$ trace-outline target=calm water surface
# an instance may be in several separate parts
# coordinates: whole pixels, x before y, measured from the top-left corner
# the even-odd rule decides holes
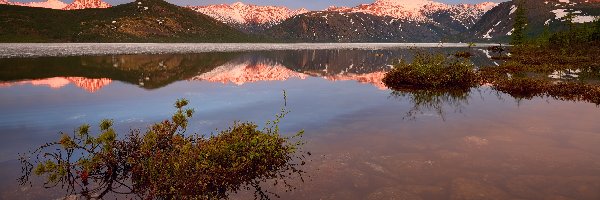
[[[273,118],[283,104],[282,89],[287,91],[287,105],[291,112],[282,123],[282,130],[290,134],[301,129],[306,131],[306,150],[313,152],[306,168],[308,177],[306,182],[294,181],[298,189],[288,192],[279,191],[283,199],[600,199],[600,108],[593,104],[581,102],[568,102],[541,98],[518,100],[487,87],[475,88],[463,98],[436,98],[429,104],[418,104],[418,98],[411,94],[395,94],[380,82],[390,63],[399,58],[410,60],[415,51],[406,49],[366,50],[341,50],[297,50],[148,55],[129,55],[17,58],[0,58],[0,199],[55,199],[62,196],[58,191],[19,186],[15,179],[21,174],[16,155],[58,138],[58,132],[71,132],[82,123],[94,124],[105,118],[114,119],[121,134],[166,118],[173,112],[172,103],[179,98],[188,98],[197,113],[191,123],[191,130],[205,134],[228,127],[235,120],[262,123]],[[475,54],[471,59],[476,66],[497,65],[486,50],[463,48]],[[458,49],[424,49],[449,53]],[[244,199],[248,196],[243,193],[232,197]]]

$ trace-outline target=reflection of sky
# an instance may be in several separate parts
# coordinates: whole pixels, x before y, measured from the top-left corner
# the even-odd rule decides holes
[[[354,81],[339,81],[333,82],[312,76],[304,80],[296,79],[281,81],[248,83],[240,86],[199,81],[180,81],[156,90],[146,90],[133,85],[120,82],[114,82],[95,93],[90,93],[71,85],[58,89],[22,85],[6,88],[0,88],[1,104],[0,129],[2,139],[0,143],[0,161],[12,159],[19,153],[56,138],[59,131],[70,133],[77,126],[83,123],[91,123],[94,127],[99,120],[106,118],[114,119],[121,134],[132,128],[144,128],[150,123],[165,119],[174,111],[172,105],[177,98],[188,98],[191,102],[190,107],[196,109],[196,114],[191,123],[190,130],[200,130],[203,135],[218,129],[224,129],[234,121],[254,121],[261,125],[267,120],[272,120],[283,104],[282,90],[287,90],[288,109],[292,111],[283,121],[282,128],[287,132],[306,129],[308,135],[320,135],[314,131],[332,132],[326,130],[361,124],[372,124],[379,131],[392,131],[399,128],[396,124],[401,122],[412,105],[405,99],[400,100],[390,97],[389,90],[381,90],[372,85],[359,83]],[[494,93],[486,92],[474,92],[460,113],[454,113],[453,108],[447,108],[448,121],[459,119],[468,119],[474,116],[481,117],[473,122],[495,117],[512,112],[518,112],[519,108],[512,98],[504,96],[505,101],[499,101]],[[416,119],[419,123],[441,122],[435,113],[427,110]],[[542,103],[542,107],[553,107]],[[406,123],[411,127],[417,124]]]
[[[167,118],[175,109],[171,106],[177,98],[188,98],[191,102],[190,107],[196,109],[196,116],[193,120],[191,131],[199,128],[205,133],[212,131],[216,128],[224,129],[234,121],[254,121],[260,124],[267,120],[273,119],[283,104],[282,89],[287,90],[289,108],[292,112],[281,126],[299,129],[309,126],[316,126],[341,114],[352,112],[387,101],[387,91],[382,91],[370,85],[349,81],[332,82],[317,78],[310,78],[306,80],[296,80],[251,83],[241,86],[237,86],[195,81],[181,81],[156,90],[145,90],[133,85],[116,82],[95,93],[89,93],[71,85],[58,89],[22,85],[5,88],[0,88],[1,104],[0,127],[4,140],[0,141],[1,154],[0,160],[6,160],[27,149],[55,138],[58,131],[70,132],[77,126],[83,123],[95,123],[105,118],[114,119],[119,128],[124,131],[130,128],[143,128],[146,124]]]

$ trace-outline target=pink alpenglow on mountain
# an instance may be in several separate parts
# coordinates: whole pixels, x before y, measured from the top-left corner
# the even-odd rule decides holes
[[[478,4],[466,4],[452,5],[426,0],[378,0],[371,4],[362,4],[358,6],[350,8],[348,7],[338,7],[332,6],[327,9],[327,11],[347,12],[356,13],[364,13],[379,16],[386,16],[404,20],[410,20],[423,22],[429,21],[427,14],[442,10],[446,10],[454,12],[460,12],[457,14],[467,13],[473,15],[481,15],[498,4],[491,2],[486,2]]]
[[[101,0],[75,0],[75,1],[63,8],[61,9],[66,10],[74,10],[78,9],[95,8],[107,8],[111,7],[111,5]]]
[[[474,6],[478,9],[480,9],[484,11],[485,12],[486,12],[497,6],[499,4],[492,2],[482,2],[484,3],[475,4]]]
[[[228,5],[224,4],[204,6],[188,6],[189,8],[212,17],[222,22],[230,24],[269,24],[274,25],[291,17],[296,15],[305,13],[310,11],[304,9],[292,10],[286,7],[276,6],[264,6],[250,5],[239,2]]]
[[[21,6],[34,7],[48,8],[53,9],[61,9],[68,5],[68,4],[58,0],[49,0],[42,2],[31,2],[27,3],[15,2],[10,2],[7,0],[0,0],[0,4],[4,4]]]

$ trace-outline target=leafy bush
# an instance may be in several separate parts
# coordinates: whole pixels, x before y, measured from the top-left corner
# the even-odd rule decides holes
[[[442,54],[437,54],[422,52],[417,52],[412,63],[407,63],[403,60],[398,64],[396,64],[392,70],[385,75],[383,82],[389,87],[396,90],[404,88],[421,89],[450,88],[470,88],[476,84],[477,76],[474,70],[474,66],[467,60],[458,58],[448,57]]]
[[[195,111],[185,108],[189,101],[183,99],[174,103],[177,110],[171,119],[152,125],[143,135],[139,131],[133,131],[123,139],[119,139],[115,131],[111,120],[104,120],[99,124],[100,132],[96,137],[91,134],[89,125],[83,125],[77,129],[73,135],[62,134],[60,140],[42,146],[32,153],[39,159],[30,164],[30,157],[24,156],[20,159],[25,173],[21,180],[22,184],[28,181],[31,172],[47,178],[46,187],[51,187],[61,184],[67,188],[70,194],[79,194],[85,197],[101,198],[110,192],[135,194],[140,198],[179,199],[184,198],[207,199],[220,199],[227,198],[228,193],[246,189],[254,188],[256,197],[269,198],[268,193],[259,186],[261,182],[273,179],[284,179],[282,183],[291,188],[285,179],[297,175],[301,177],[303,172],[296,167],[304,164],[300,149],[302,142],[292,140],[302,136],[302,131],[291,137],[284,137],[279,134],[278,122],[288,113],[283,109],[275,121],[269,122],[264,129],[259,129],[256,124],[248,122],[236,122],[232,127],[208,138],[197,135],[187,136],[183,134],[187,128],[189,119]]]

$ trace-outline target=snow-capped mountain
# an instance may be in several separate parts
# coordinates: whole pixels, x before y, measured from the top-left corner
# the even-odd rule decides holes
[[[449,31],[452,28],[426,23],[422,23],[405,20],[401,20],[387,16],[378,16],[362,13],[345,13],[330,11],[320,11],[318,12],[312,12],[295,16],[265,31],[264,34],[276,39],[285,41],[302,42],[437,42],[450,36]]]
[[[452,5],[426,0],[378,0],[371,4],[363,4],[352,8],[344,7],[330,7],[324,11],[318,11],[297,15],[267,30],[266,34],[274,38],[282,40],[290,40],[298,42],[430,42],[461,41],[465,40],[462,33],[466,32],[490,9],[497,4],[489,2],[478,4],[466,4]]]
[[[402,20],[425,23],[438,23],[441,20],[436,18],[448,16],[449,20],[441,19],[443,22],[451,21],[455,21],[468,29],[472,25],[486,12],[496,6],[498,4],[491,2],[486,2],[478,4],[465,4],[451,5],[428,0],[377,0],[371,4],[362,4],[358,6],[350,8],[348,7],[337,7],[333,6],[328,8],[327,11],[334,11],[348,13],[364,13],[379,16],[384,16],[391,17]]]
[[[75,0],[75,1],[65,7],[61,8],[64,10],[74,10],[78,9],[95,8],[106,8],[111,7],[111,5],[101,0]]]
[[[224,4],[204,6],[187,6],[195,11],[205,14],[227,24],[247,31],[252,32],[256,29],[259,30],[267,28],[279,23],[284,20],[296,15],[308,12],[308,10],[304,9],[292,10],[286,7],[278,6],[261,6],[241,3],[241,1],[230,5]]]
[[[461,30],[470,28],[484,13],[497,5],[496,3],[488,2],[477,4],[463,4],[453,5],[445,4],[429,0],[377,0],[373,3],[369,4],[362,4],[355,7],[338,7],[332,6],[323,11],[345,13],[362,13],[382,17],[387,17],[414,22],[425,23],[450,23],[462,26]],[[189,8],[207,15],[227,24],[248,32],[258,32],[278,24],[285,20],[297,15],[309,12],[308,10],[304,9],[293,10],[286,7],[276,6],[264,6],[250,5],[239,2],[228,5],[224,4],[204,6],[188,6]]]
[[[21,6],[36,7],[46,8],[55,9],[61,9],[66,6],[67,6],[67,4],[61,1],[57,0],[49,0],[42,2],[30,2],[26,3],[16,2],[11,2],[7,0],[0,0],[0,4],[4,4]]]
[[[90,8],[106,8],[111,7],[111,5],[101,0],[76,0],[70,4],[67,4],[59,0],[49,0],[42,2],[30,2],[26,3],[16,2],[11,2],[7,0],[0,0],[0,4],[15,5],[19,6],[36,7],[55,9],[70,10]]]
[[[59,9],[63,8],[68,5],[67,4],[61,1],[57,0],[48,0],[44,2],[32,2],[23,4],[24,6],[35,7],[39,7],[55,9]]]

